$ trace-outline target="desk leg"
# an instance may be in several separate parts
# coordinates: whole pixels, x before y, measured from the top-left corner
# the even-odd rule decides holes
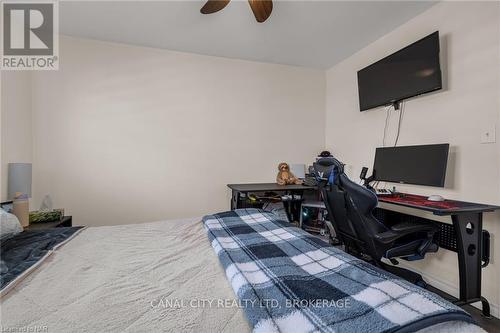
[[[293,212],[293,202],[291,201],[282,201],[287,217],[289,222],[292,224],[295,218]]]
[[[465,214],[453,215],[452,219],[457,239],[458,260],[459,268],[460,294],[458,304],[468,304],[480,301],[482,302],[482,311],[484,316],[490,317],[490,309],[488,301],[481,296],[481,274],[482,228],[482,213],[463,213]]]
[[[239,204],[239,191],[232,190],[232,195],[231,202],[230,207],[231,205],[231,210],[234,210],[238,208]]]

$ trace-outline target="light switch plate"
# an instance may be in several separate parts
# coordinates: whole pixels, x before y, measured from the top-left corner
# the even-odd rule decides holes
[[[496,141],[496,131],[495,124],[491,124],[493,125],[489,125],[484,128],[481,134],[481,143],[485,144],[486,143],[495,143]]]

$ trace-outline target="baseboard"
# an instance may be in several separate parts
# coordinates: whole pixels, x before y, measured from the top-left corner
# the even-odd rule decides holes
[[[400,263],[398,266],[414,271],[422,275],[422,276],[426,282],[434,287],[443,291],[446,293],[458,298],[459,290],[455,286],[446,281],[426,272],[423,272],[415,268],[400,261]],[[500,318],[500,309],[499,304],[493,303],[489,300],[487,295],[483,295],[490,301],[490,309],[492,317]],[[471,305],[481,310],[481,304],[482,303],[478,302],[471,304]]]

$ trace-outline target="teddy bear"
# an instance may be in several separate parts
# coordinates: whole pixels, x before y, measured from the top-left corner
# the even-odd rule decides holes
[[[292,171],[291,173],[288,163],[283,162],[279,164],[278,169],[279,171],[277,177],[277,183],[280,185],[302,184],[302,181],[293,175]]]

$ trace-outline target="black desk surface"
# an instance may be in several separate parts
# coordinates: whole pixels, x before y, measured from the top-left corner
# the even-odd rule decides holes
[[[397,194],[387,196],[383,195],[378,197],[379,202],[381,202],[403,206],[428,211],[434,213],[432,214],[441,216],[448,215],[454,215],[464,213],[474,213],[491,212],[500,209],[500,207],[492,205],[467,202],[451,200],[447,200],[439,202],[430,201],[424,196],[411,194],[399,193]]]
[[[403,206],[431,212],[436,215],[444,216],[449,215],[453,215],[465,213],[474,213],[491,212],[496,210],[500,210],[500,206],[451,200],[447,200],[440,202],[427,201],[427,197],[413,194],[398,193],[398,194],[387,196],[383,195],[378,197],[379,202]],[[227,186],[234,191],[243,192],[257,192],[276,191],[299,190],[316,190],[318,187],[301,185],[279,185],[276,183],[247,183],[245,184],[228,184]]]
[[[227,186],[234,191],[245,192],[255,192],[276,191],[299,190],[313,190],[317,187],[302,185],[279,185],[276,183],[248,183],[246,184],[228,184]]]

